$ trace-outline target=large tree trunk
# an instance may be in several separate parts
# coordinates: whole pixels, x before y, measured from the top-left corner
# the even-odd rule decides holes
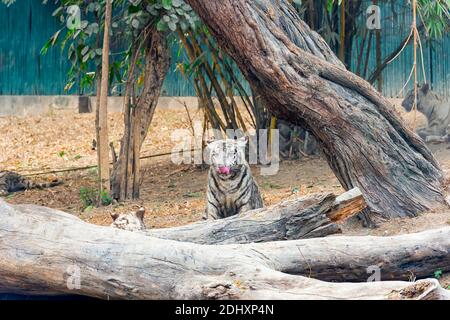
[[[359,187],[372,211],[387,217],[415,216],[420,212],[445,204],[442,185],[443,175],[438,163],[421,139],[416,135],[394,114],[392,105],[364,80],[349,72],[339,64],[329,63],[322,58],[330,52],[323,40],[305,24],[301,22],[288,3],[271,0],[187,0],[208,26],[218,42],[236,62],[254,88],[258,91],[273,113],[279,118],[288,120],[308,128],[319,142],[329,164],[344,188],[348,190],[354,187]],[[292,41],[292,25],[297,29],[295,33],[296,41]],[[306,46],[309,52],[302,49]]]
[[[373,265],[380,266],[382,279],[396,278],[412,272],[420,276],[426,267],[449,269],[450,228],[389,238],[363,237],[339,237],[239,245],[210,246],[154,238],[138,232],[133,232],[88,224],[71,215],[42,207],[17,205],[13,207],[0,201],[0,292],[23,294],[77,294],[101,298],[122,299],[356,299],[449,299],[448,291],[442,289],[436,279],[416,282],[338,283],[328,283],[298,275],[302,274],[337,280],[348,279],[365,281],[368,276],[367,267]]]
[[[142,91],[136,102],[133,98],[125,102],[126,106],[125,115],[125,131],[121,141],[121,146],[119,158],[114,165],[112,180],[112,194],[115,199],[122,200],[133,198],[139,198],[140,180],[140,151],[143,143],[147,135],[157,104],[162,86],[170,65],[170,54],[166,40],[166,35],[154,29],[150,31],[145,50],[145,56],[144,83]]]

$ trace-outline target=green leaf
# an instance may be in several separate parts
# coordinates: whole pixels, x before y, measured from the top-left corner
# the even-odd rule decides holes
[[[162,5],[164,9],[169,10],[172,8],[172,0],[162,0]]]
[[[74,46],[75,45],[71,44],[68,50],[68,56],[69,60],[73,63],[71,64],[76,64],[77,58],[77,57]]]
[[[92,205],[90,205],[86,207],[83,211],[84,212],[91,212],[94,208],[94,206]]]
[[[54,46],[57,41],[58,38],[60,34],[62,29],[60,29],[48,40],[47,41],[44,45],[40,51],[40,54],[43,55],[47,53],[48,49],[50,46]]]
[[[73,35],[73,37],[74,39],[78,37],[79,34],[80,36],[81,30],[77,30]]]
[[[159,14],[158,10],[157,10],[155,5],[149,5],[146,7],[147,13],[148,11],[151,15],[155,16],[159,16]]]
[[[434,272],[434,276],[436,279],[440,279],[442,277],[443,273],[441,269],[439,269]]]
[[[184,3],[180,0],[172,0],[172,5],[175,7],[179,7]]]
[[[83,64],[84,63],[88,61],[90,57],[90,55],[88,54],[86,55],[84,55],[82,59]]]
[[[98,33],[99,27],[97,23],[93,23],[89,24],[86,30],[86,32],[89,36],[90,35],[94,33]]]
[[[62,6],[60,7],[58,7],[52,14],[53,18],[54,17],[58,15],[62,12],[63,8]]]
[[[88,25],[88,21],[87,20],[83,20],[82,22],[81,20],[81,29],[85,29]]]
[[[66,92],[70,91],[70,89],[74,86],[75,82],[76,81],[72,81],[68,82],[64,88],[65,93]]]
[[[180,24],[180,26],[183,32],[186,31],[187,31],[188,27],[189,26],[185,23],[187,22],[181,21]]]
[[[205,54],[206,56],[206,51],[205,51],[192,62],[188,67],[185,72],[189,75],[193,73],[192,72],[196,70],[199,65],[204,62]]]
[[[48,49],[51,45],[52,41],[52,38],[51,38],[49,39],[48,39],[40,51],[41,56],[42,55],[45,55],[47,53]]]
[[[160,20],[157,24],[157,30],[161,32],[163,32],[167,30],[168,28],[167,24],[162,20]]]
[[[90,46],[85,46],[81,51],[81,55],[84,55],[82,56],[86,55],[87,51],[88,53],[89,47]]]
[[[168,23],[168,25],[169,29],[174,32],[175,30],[176,32],[176,23],[175,23],[171,21]]]
[[[138,19],[133,19],[131,22],[132,27],[136,29],[139,29],[140,24]]]

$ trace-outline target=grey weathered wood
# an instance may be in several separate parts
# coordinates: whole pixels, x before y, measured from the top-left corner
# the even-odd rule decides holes
[[[348,218],[357,214],[366,207],[366,205],[361,193],[357,188],[336,198],[333,194],[329,193],[306,196],[293,200],[288,200],[267,208],[254,210],[224,219],[199,222],[179,227],[163,229],[151,229],[146,231],[147,235],[165,239],[205,244],[223,244],[261,242],[281,240],[291,240],[305,238],[321,237],[341,232],[341,228],[337,222],[341,222]]]
[[[395,113],[393,106],[368,83],[334,62],[335,58],[330,51],[325,49],[323,40],[308,28],[290,8],[288,1],[264,0],[186,0],[201,17],[218,43],[235,61],[249,82],[275,116],[305,127],[315,136],[331,168],[345,189],[359,187],[372,211],[386,217],[397,217],[414,216],[421,212],[439,207],[445,203],[442,186],[443,175],[438,163],[423,141],[405,125]]]
[[[366,237],[335,237],[277,242],[215,246],[165,240],[147,236],[140,232],[133,232],[88,224],[69,214],[46,208],[30,205],[11,206],[0,200],[0,292],[27,294],[77,294],[101,298],[122,299],[357,299],[394,299],[398,298],[423,299],[449,299],[448,294],[433,278],[414,283],[397,281],[370,283],[329,283],[295,274],[307,272],[320,277],[330,278],[335,272],[334,280],[348,279],[353,273],[361,282],[367,278],[366,269],[370,264],[380,264],[383,278],[389,278],[389,272],[396,269],[415,272],[418,276],[428,267],[427,275],[440,266],[445,271],[449,268],[450,228],[388,238]],[[70,290],[66,283],[72,283],[74,270],[79,270],[80,288]]]

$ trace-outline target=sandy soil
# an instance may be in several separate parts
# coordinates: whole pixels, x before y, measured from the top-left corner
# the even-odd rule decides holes
[[[30,203],[42,205],[66,211],[78,216],[82,219],[96,224],[107,225],[111,223],[110,213],[129,211],[143,205],[147,209],[146,224],[149,228],[157,228],[181,225],[200,220],[203,211],[206,186],[206,169],[201,169],[188,165],[174,165],[168,156],[164,156],[143,160],[143,183],[141,191],[141,200],[113,205],[101,208],[86,207],[80,197],[80,189],[85,188],[96,188],[96,168],[92,169],[54,174],[45,174],[31,178],[42,181],[57,176],[66,182],[62,185],[48,190],[31,190],[11,195],[6,200],[11,203]],[[92,140],[95,136],[94,125],[94,116],[90,114],[74,114],[70,112],[58,112],[39,117],[34,117],[25,119],[12,117],[0,118],[0,158],[1,170],[14,170],[21,173],[30,174],[56,169],[89,166],[96,164],[96,151],[92,150]],[[292,197],[325,191],[330,191],[338,194],[343,191],[326,162],[319,157],[311,157],[296,161],[286,161],[281,164],[278,174],[271,176],[261,176],[259,167],[255,166],[252,170],[262,191],[265,203],[269,205]],[[391,235],[414,232],[450,225],[450,211],[444,212],[427,212],[414,219],[398,219],[381,223],[378,229],[365,229],[357,219],[351,219],[343,225],[344,235]],[[189,117],[184,109],[179,110],[157,110],[153,124],[143,148],[145,155],[169,152],[175,143],[170,137],[174,129],[190,130]],[[450,151],[445,144],[431,147],[447,176],[450,177]],[[123,127],[121,114],[110,114],[110,137],[117,147]],[[426,123],[422,115],[401,114],[411,126],[421,127]],[[202,119],[202,114],[192,109],[189,116],[195,121]],[[442,281],[444,286],[450,286],[450,276],[443,276]]]

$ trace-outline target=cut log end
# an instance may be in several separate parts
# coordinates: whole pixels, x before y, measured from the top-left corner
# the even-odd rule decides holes
[[[341,222],[360,213],[364,209],[367,207],[365,200],[359,188],[355,188],[337,197],[334,204],[332,209],[327,213],[328,218],[333,222]]]
[[[392,300],[450,300],[450,291],[444,289],[437,280],[431,279],[422,280],[415,283],[400,290],[394,290],[389,294],[388,298]]]

